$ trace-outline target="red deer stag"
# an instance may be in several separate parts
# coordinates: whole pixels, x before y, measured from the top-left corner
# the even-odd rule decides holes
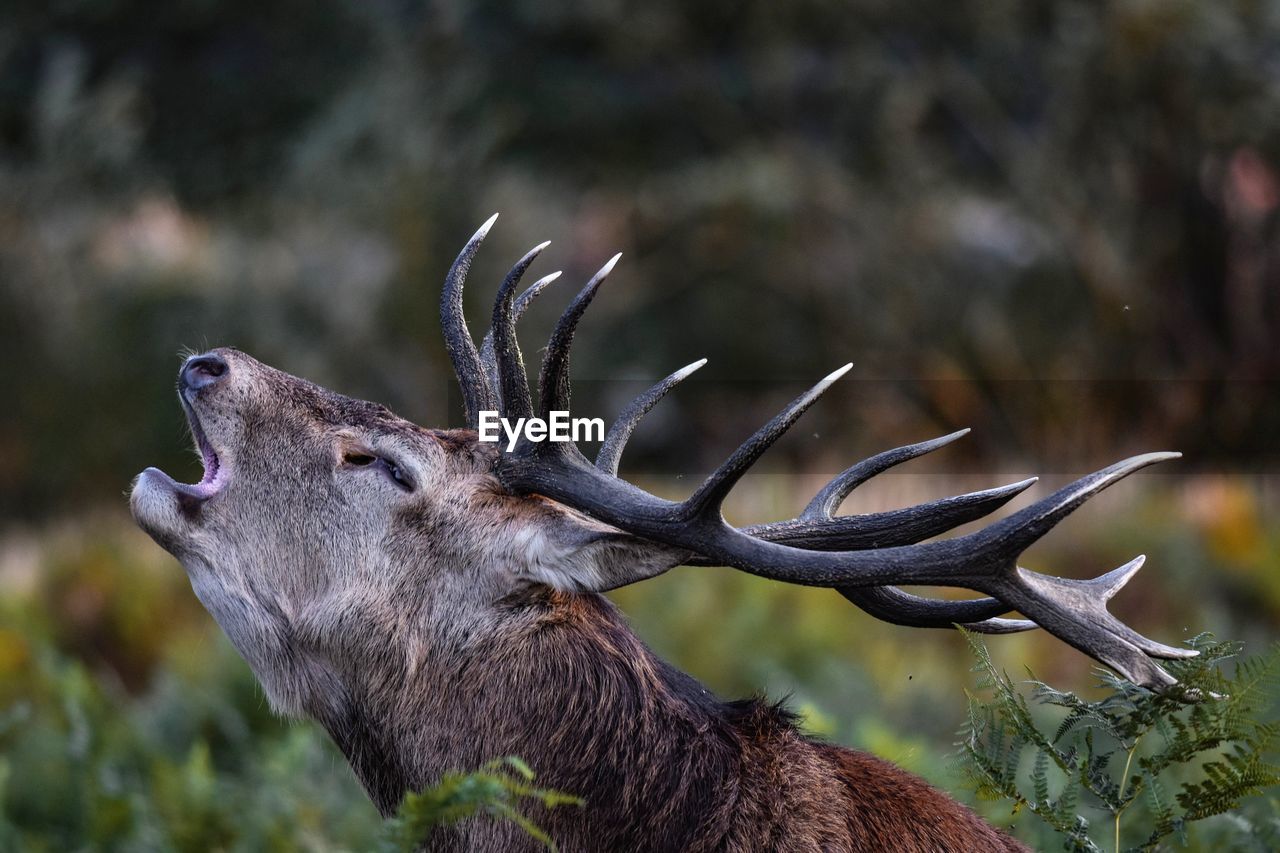
[[[899,624],[1001,633],[1041,627],[1137,683],[1160,689],[1174,680],[1152,660],[1190,654],[1144,638],[1107,613],[1105,602],[1140,568],[1142,557],[1094,580],[1058,579],[1018,567],[1018,555],[1092,495],[1137,470],[1177,454],[1153,453],[1118,462],[970,535],[922,542],[1006,504],[1031,481],[868,516],[836,516],[835,510],[856,485],[893,466],[941,447],[963,433],[890,450],[860,462],[832,480],[796,519],[738,528],[721,517],[724,496],[756,460],[843,371],[830,375],[757,431],[685,501],[664,501],[617,477],[619,454],[639,419],[701,362],[676,372],[631,403],[608,433],[593,464],[571,443],[522,439],[512,447],[477,440],[482,410],[513,419],[535,415],[514,323],[551,275],[513,298],[522,276],[546,244],[524,255],[499,288],[489,335],[477,349],[464,324],[461,286],[491,220],[468,243],[447,275],[441,313],[448,353],[459,376],[470,430],[423,429],[372,403],[347,398],[262,364],[232,348],[188,358],[179,375],[179,395],[206,470],[200,483],[187,486],[150,467],[135,480],[130,503],[139,525],[183,563],[195,592],[251,666],[278,712],[313,717],[330,733],[381,812],[391,814],[406,792],[428,786],[446,769],[475,767],[496,756],[521,755],[548,786],[584,795],[586,807],[539,811],[532,816],[567,850],[775,851],[824,850],[964,851],[1024,848],[945,795],[885,761],[805,737],[785,709],[757,700],[724,702],[650,652],[601,593],[682,565],[727,566],[783,582],[831,588],[878,618]],[[539,411],[543,417],[569,408],[568,351],[579,318],[612,267],[612,260],[577,295],[554,328],[541,365]],[[511,824],[476,818],[429,837],[427,850],[508,851],[537,846]],[[894,584],[942,585],[976,590],[990,597],[963,601],[932,600],[902,592]]]

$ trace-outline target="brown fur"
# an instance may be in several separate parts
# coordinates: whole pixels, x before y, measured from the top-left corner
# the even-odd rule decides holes
[[[496,755],[519,754],[539,771],[539,784],[581,794],[588,801],[583,809],[564,807],[531,815],[565,850],[778,851],[928,851],[1019,850],[1024,848],[942,793],[885,761],[803,736],[786,710],[758,699],[722,704],[691,678],[657,659],[629,630],[613,606],[599,596],[563,594],[540,590],[511,603],[512,632],[442,666],[420,667],[436,681],[433,689],[405,685],[416,700],[412,707],[394,706],[376,729],[393,733],[387,745],[402,763],[400,784],[387,784],[388,762],[374,761],[372,790],[397,791],[379,804],[389,811],[400,790],[424,787],[445,766],[475,766]],[[537,850],[514,826],[479,819],[432,838],[425,850]],[[331,727],[340,745],[349,738]]]

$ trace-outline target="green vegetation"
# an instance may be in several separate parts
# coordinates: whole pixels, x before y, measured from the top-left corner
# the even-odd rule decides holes
[[[0,849],[34,851],[151,849],[176,851],[293,849],[298,850],[362,850],[379,837],[381,820],[335,750],[311,727],[281,725],[268,716],[247,672],[225,643],[204,644],[207,661],[198,679],[166,667],[142,696],[127,697],[115,679],[53,649],[45,639],[26,635],[25,652],[29,656],[18,684],[7,680],[0,744],[3,807],[0,811]]]
[[[312,726],[281,726],[237,702],[253,692],[243,667],[222,642],[206,650],[215,658],[205,675],[217,678],[214,683],[189,683],[175,673],[165,673],[146,695],[130,701],[109,680],[93,676],[84,664],[39,641],[23,649],[31,657],[18,700],[10,696],[0,716],[0,850],[141,849],[186,851],[291,849],[304,850],[411,850],[434,829],[480,814],[514,822],[554,851],[554,841],[520,812],[530,802],[549,808],[582,805],[580,798],[533,786],[534,774],[518,757],[501,758],[473,772],[446,772],[436,786],[406,798],[397,816],[384,825],[325,736]]]
[[[984,643],[966,631],[984,695],[970,695],[968,716],[961,733],[962,768],[982,798],[1012,800],[1015,813],[1025,807],[1061,835],[1068,851],[1151,851],[1175,834],[1185,845],[1191,823],[1239,809],[1243,799],[1268,792],[1280,782],[1280,767],[1274,763],[1280,722],[1267,718],[1280,684],[1280,645],[1265,656],[1237,661],[1230,676],[1222,667],[1237,657],[1242,644],[1217,642],[1206,633],[1187,642],[1200,656],[1168,663],[1180,685],[1165,693],[1151,692],[1099,669],[1104,696],[1094,701],[1031,679],[1033,702],[1059,712],[1053,720],[1038,719],[1019,687],[994,664]],[[1280,839],[1280,820],[1273,813],[1233,814],[1231,849],[1274,850]],[[1100,811],[1105,820],[1089,820]]]
[[[495,760],[479,770],[468,773],[449,772],[431,789],[407,796],[395,819],[389,823],[387,833],[396,849],[409,850],[439,826],[451,824],[480,813],[493,817],[514,822],[553,851],[557,849],[553,839],[521,813],[520,809],[529,802],[536,802],[547,808],[585,805],[581,798],[560,792],[534,787],[535,774],[521,759],[513,757]]]

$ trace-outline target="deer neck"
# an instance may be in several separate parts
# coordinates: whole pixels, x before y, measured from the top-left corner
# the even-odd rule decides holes
[[[741,748],[729,719],[735,706],[721,704],[693,678],[661,661],[632,633],[617,610],[604,597],[540,591],[511,604],[513,619],[503,632],[463,645],[424,642],[404,666],[345,674],[341,689],[325,691],[334,700],[312,710],[347,758],[382,814],[392,814],[405,793],[434,784],[446,770],[473,770],[498,757],[519,755],[537,772],[537,785],[589,796],[594,820],[614,812],[615,827],[638,815],[652,816],[692,807],[704,808],[725,790],[727,777],[740,773]]]

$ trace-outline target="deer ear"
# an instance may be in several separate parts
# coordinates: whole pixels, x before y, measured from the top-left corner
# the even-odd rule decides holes
[[[514,542],[520,574],[528,580],[568,592],[603,592],[661,574],[687,560],[692,555],[687,551],[653,543],[592,519],[580,513],[548,502],[545,513],[536,524],[529,525],[517,532]]]

